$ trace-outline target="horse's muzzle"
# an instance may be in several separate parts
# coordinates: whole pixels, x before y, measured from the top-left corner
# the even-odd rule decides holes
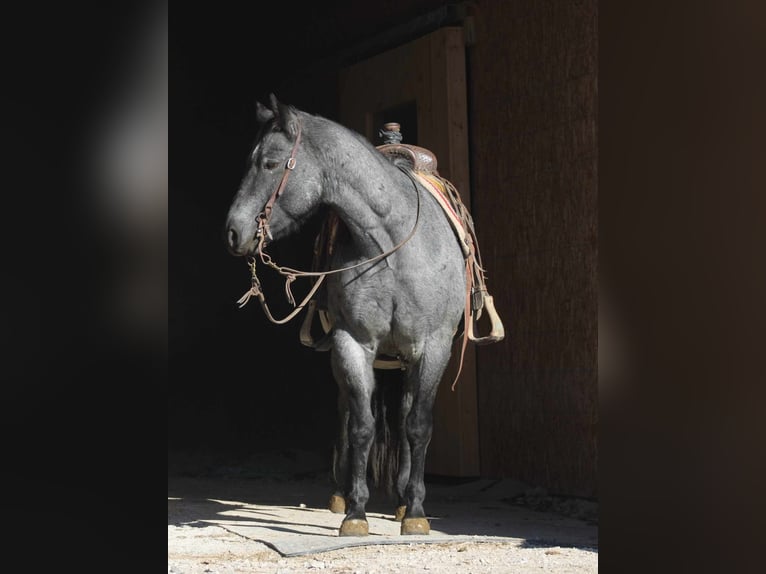
[[[256,239],[255,234],[251,235],[243,235],[242,231],[237,225],[230,221],[226,225],[224,230],[225,242],[230,253],[236,256],[242,256],[250,254],[254,251],[256,244]]]

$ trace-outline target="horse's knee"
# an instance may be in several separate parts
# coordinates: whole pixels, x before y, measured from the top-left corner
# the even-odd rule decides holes
[[[350,444],[356,447],[360,447],[371,443],[375,434],[375,422],[372,416],[357,415],[351,417],[351,422],[349,435],[348,439]]]
[[[365,447],[371,444],[375,433],[374,424],[373,424],[356,427],[349,441],[351,445],[357,449]]]
[[[406,429],[407,437],[411,447],[416,448],[425,444],[430,440],[432,432],[432,418],[427,416],[422,416],[418,417],[411,417],[408,419]]]

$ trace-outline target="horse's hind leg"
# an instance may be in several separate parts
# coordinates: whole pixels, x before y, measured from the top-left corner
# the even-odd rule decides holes
[[[346,493],[346,515],[340,527],[340,536],[359,536],[368,534],[365,506],[369,499],[369,490],[367,484],[367,467],[370,448],[374,439],[375,427],[371,406],[371,398],[374,387],[373,354],[359,344],[346,332],[336,328],[333,336],[334,340],[331,363],[333,372],[340,389],[340,393],[346,396],[348,408],[348,425],[347,429],[348,445],[348,489]]]
[[[423,352],[419,359],[411,365],[406,374],[406,386],[412,393],[412,405],[406,418],[406,437],[409,444],[410,455],[409,476],[404,492],[406,508],[402,521],[401,534],[427,534],[431,531],[423,506],[426,492],[424,480],[425,459],[428,445],[432,436],[433,407],[439,383],[449,359],[451,348],[451,339],[437,340],[433,339],[427,343]]]
[[[339,385],[338,407],[339,419],[339,426],[334,449],[332,475],[334,486],[334,490],[329,502],[329,508],[333,513],[346,514],[346,497],[348,490],[348,465],[349,453],[348,432],[349,412],[348,399],[346,389]]]

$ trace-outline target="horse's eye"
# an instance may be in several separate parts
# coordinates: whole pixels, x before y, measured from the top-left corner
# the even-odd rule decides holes
[[[279,166],[279,162],[274,160],[265,160],[263,165],[265,170],[271,170],[275,169]]]

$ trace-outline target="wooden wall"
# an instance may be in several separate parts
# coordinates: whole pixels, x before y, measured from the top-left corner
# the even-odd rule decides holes
[[[508,334],[504,342],[477,350],[481,469],[484,476],[511,476],[564,494],[596,496],[597,430],[597,1],[571,2],[516,0],[479,2],[475,15],[475,43],[469,50],[469,107],[472,143],[473,211],[489,285]]]

